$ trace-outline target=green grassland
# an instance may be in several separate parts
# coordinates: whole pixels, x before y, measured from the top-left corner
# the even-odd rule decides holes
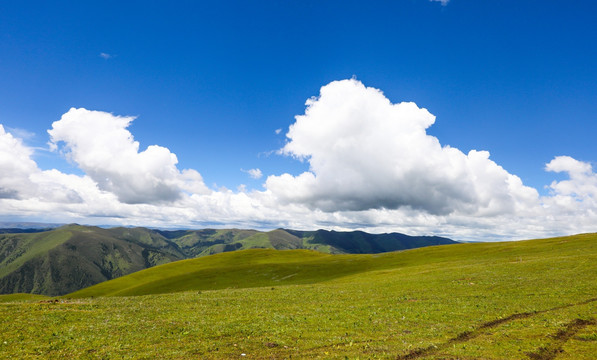
[[[0,295],[0,303],[7,302],[21,301],[30,300],[38,300],[38,301],[51,299],[50,297],[43,295],[24,293],[16,293],[14,294],[10,294]]]
[[[0,358],[44,359],[48,358],[199,359],[278,359],[295,358],[346,359],[597,359],[597,233],[550,239],[501,243],[459,244],[372,255],[329,255],[306,250],[279,251],[267,249],[237,251],[162,265],[90,287],[60,298],[20,298],[13,295],[0,296]]]
[[[56,296],[66,294],[102,282],[158,265],[174,261],[254,248],[266,248],[279,250],[304,249],[336,254],[357,253],[379,253],[435,245],[456,243],[449,239],[430,236],[413,237],[398,233],[384,234],[370,234],[358,231],[351,232],[319,231],[299,231],[279,229],[267,232],[237,229],[212,229],[163,231],[139,227],[133,228],[118,227],[109,229],[72,224],[36,233],[21,232],[12,233],[0,230],[0,294],[19,293],[33,293]]]

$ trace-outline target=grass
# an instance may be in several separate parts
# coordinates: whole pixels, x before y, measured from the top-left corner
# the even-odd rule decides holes
[[[72,358],[177,359],[282,358],[488,359],[596,359],[597,352],[597,235],[590,234],[563,238],[505,243],[452,245],[411,250],[397,253],[373,255],[330,255],[307,251],[247,250],[163,265],[95,286],[77,294],[88,296],[95,290],[96,297],[74,298],[77,293],[52,301],[14,300],[0,303],[0,358]]]
[[[46,232],[27,234],[12,234],[0,235],[5,238],[10,237],[18,239],[17,245],[19,250],[12,253],[14,254],[2,260],[4,266],[0,267],[0,277],[4,276],[17,269],[25,263],[30,260],[41,254],[43,254],[69,240],[73,233],[67,230],[62,229],[50,232]]]
[[[267,233],[259,233],[239,241],[242,245],[242,249],[257,248],[273,248],[271,244]]]
[[[103,283],[66,295],[69,299],[94,296],[126,296],[168,293],[193,290],[203,290],[312,283],[319,282],[346,275],[361,272],[371,268],[374,257],[358,255],[329,255],[307,250],[279,251],[268,249],[251,249],[249,250],[218,254],[209,257],[179,261],[155,267]],[[378,266],[385,263],[379,262]]]
[[[39,301],[46,300],[50,299],[50,297],[43,295],[34,294],[20,293],[17,293],[13,294],[4,294],[0,295],[0,303],[20,301]]]

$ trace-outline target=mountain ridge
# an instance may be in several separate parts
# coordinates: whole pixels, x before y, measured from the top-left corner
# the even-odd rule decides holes
[[[361,231],[349,232],[340,232],[323,230],[305,231],[278,229],[267,232],[242,229],[157,230],[140,227],[124,227],[104,228],[71,224],[39,232],[0,233],[0,293],[31,293],[49,295],[61,295],[158,265],[175,261],[246,249],[261,248],[281,250],[316,250],[320,252],[334,254],[352,254],[375,253],[402,250],[433,245],[457,243],[450,239],[438,237],[413,237],[399,233],[381,234],[369,234]]]

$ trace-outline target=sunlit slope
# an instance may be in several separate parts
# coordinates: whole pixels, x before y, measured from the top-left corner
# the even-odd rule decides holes
[[[398,269],[405,276],[443,269],[454,271],[463,271],[474,268],[485,269],[502,265],[512,269],[511,276],[517,276],[517,263],[535,264],[530,268],[540,272],[545,268],[553,268],[571,261],[587,262],[597,260],[597,234],[586,234],[568,237],[514,242],[463,244],[429,247],[399,252],[370,255],[332,255],[304,250],[279,251],[268,249],[256,249],[219,254],[207,257],[180,261],[162,265],[74,292],[66,297],[121,296],[155,294],[195,290],[204,290],[230,288],[245,288],[294,284],[309,284],[350,276],[371,276],[373,271]]]
[[[47,299],[51,299],[48,296],[36,294],[20,293],[16,293],[14,294],[0,294],[0,303],[3,303],[19,301],[42,301]]]
[[[95,227],[69,225],[53,230],[37,233],[0,234],[0,293],[33,293],[51,295],[62,295],[104,281],[144,269],[151,266],[185,258],[177,246],[167,241],[158,234],[142,228],[123,228],[103,229]]]
[[[67,229],[61,229],[50,232],[32,233],[4,234],[0,235],[0,278],[17,269],[28,261],[40,255],[45,253],[69,240],[73,233]]]
[[[227,229],[201,229],[201,230],[155,231],[166,237],[171,241],[177,244],[186,255],[187,258],[191,258],[213,254],[222,252],[233,251],[239,248],[235,243],[260,232],[253,230]]]
[[[121,278],[106,282],[66,295],[70,298],[97,296],[122,296],[156,294],[192,290],[202,290],[267,286],[272,285],[313,283],[363,271],[371,268],[372,256],[342,255],[331,255],[309,250],[294,250],[282,251],[270,249],[250,249],[213,255],[207,257],[178,261],[142,271]]]

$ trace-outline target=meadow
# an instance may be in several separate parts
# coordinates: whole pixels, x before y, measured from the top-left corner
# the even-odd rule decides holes
[[[373,255],[332,255],[303,250],[247,250],[165,264],[107,282],[58,298],[23,295],[0,295],[0,359],[80,358],[85,359],[284,359],[288,358],[359,359],[597,359],[597,234],[586,234],[568,237],[514,242],[447,245]]]

